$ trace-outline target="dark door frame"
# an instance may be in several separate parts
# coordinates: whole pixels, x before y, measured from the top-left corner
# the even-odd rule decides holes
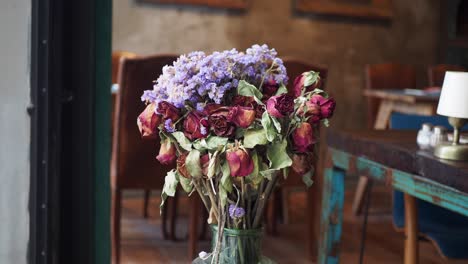
[[[109,175],[110,140],[111,15],[112,11],[112,0],[84,0],[76,1],[42,0],[32,1],[31,30],[31,104],[28,108],[28,112],[31,116],[31,172],[29,205],[30,215],[30,238],[28,248],[28,263],[110,263],[110,198]]]

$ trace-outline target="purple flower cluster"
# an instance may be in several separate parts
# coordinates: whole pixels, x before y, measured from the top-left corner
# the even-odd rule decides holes
[[[240,218],[244,216],[245,215],[245,211],[242,207],[238,207],[235,205],[231,204],[229,207],[229,214],[231,218]]]
[[[244,80],[258,87],[261,83],[272,82],[286,84],[288,80],[285,68],[281,59],[277,58],[277,52],[273,49],[269,49],[267,45],[255,45],[243,52],[239,52],[234,49],[221,52],[217,52],[207,55],[202,52],[194,52],[181,56],[170,66],[165,66],[162,73],[157,80],[152,90],[145,91],[141,98],[141,100],[157,104],[162,101],[166,101],[178,108],[183,108],[188,102],[200,112],[206,104],[213,102],[219,104],[223,103],[226,95],[231,89],[236,88],[240,80]]]

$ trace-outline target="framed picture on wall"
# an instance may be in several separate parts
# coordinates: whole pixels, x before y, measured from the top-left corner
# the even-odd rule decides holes
[[[390,20],[393,16],[392,0],[296,0],[295,10],[302,13],[310,13],[322,15],[326,15],[350,17],[372,19]]]
[[[179,4],[184,5],[191,5],[204,6],[220,8],[235,9],[242,10],[247,8],[247,0],[138,0],[141,2],[160,4],[171,4],[175,5]]]

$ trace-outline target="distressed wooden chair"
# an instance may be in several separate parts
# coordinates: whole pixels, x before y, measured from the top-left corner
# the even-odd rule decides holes
[[[267,213],[266,217],[267,221],[267,232],[273,235],[277,235],[277,226],[278,220],[282,218],[284,222],[288,222],[288,204],[287,200],[291,189],[301,189],[306,190],[301,176],[298,175],[291,169],[288,178],[282,182],[280,187],[276,189],[272,196],[267,209]],[[289,81],[287,87],[289,91],[293,91],[293,84],[295,77],[300,75],[301,73],[312,70],[320,73],[323,82],[322,89],[324,89],[326,85],[326,81],[328,74],[328,70],[326,66],[313,64],[302,60],[290,57],[285,57],[283,61],[288,73]],[[312,213],[314,199],[308,196],[314,195],[313,189],[309,189],[307,195],[307,202],[308,212]],[[317,168],[317,160],[314,160],[313,166]]]
[[[428,69],[428,74],[429,86],[434,87],[442,87],[442,86],[446,71],[467,71],[464,67],[456,65],[444,64],[439,64],[437,65],[429,66]]]
[[[415,66],[395,63],[386,63],[380,64],[366,65],[365,72],[365,89],[395,89],[416,88],[416,71],[414,67]],[[359,180],[353,202],[352,210],[355,215],[360,214],[365,197],[366,192],[370,191],[370,185],[368,182],[369,178],[361,176]],[[369,129],[373,129],[375,124],[378,110],[380,103],[379,99],[367,97],[367,123]]]
[[[118,76],[119,89],[116,95],[116,101],[113,127],[114,133],[112,145],[111,176],[112,198],[112,228],[113,248],[115,263],[119,263],[120,259],[121,221],[122,190],[137,189],[142,190],[157,189],[162,190],[166,173],[175,166],[162,166],[155,158],[159,150],[159,139],[153,140],[142,140],[135,121],[145,107],[140,98],[144,90],[152,88],[154,80],[161,74],[163,65],[172,63],[177,57],[173,55],[160,55],[155,56],[132,58],[122,58]],[[168,200],[168,205],[172,204],[170,219],[171,227],[168,236],[167,225],[167,206],[162,216],[162,232],[164,238],[174,238],[177,199]],[[147,199],[144,204],[147,206]]]

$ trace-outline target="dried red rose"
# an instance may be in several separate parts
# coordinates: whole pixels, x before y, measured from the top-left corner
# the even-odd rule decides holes
[[[195,111],[193,111],[189,113],[184,121],[183,127],[184,129],[184,134],[188,139],[193,140],[199,139],[201,138],[205,138],[208,134],[207,132],[209,128],[209,125],[207,120],[203,113]]]
[[[217,136],[228,137],[233,136],[235,132],[235,124],[229,121],[228,117],[229,113],[229,108],[227,107],[221,107],[216,110],[212,112],[208,118],[209,125]]]
[[[281,118],[287,116],[294,111],[294,98],[291,96],[287,94],[281,94],[283,95],[273,96],[267,101],[267,111],[270,115],[275,117],[277,118]]]
[[[256,117],[256,112],[253,108],[239,106],[235,106],[230,108],[228,116],[228,120],[238,126],[242,128],[248,128],[254,121]]]

